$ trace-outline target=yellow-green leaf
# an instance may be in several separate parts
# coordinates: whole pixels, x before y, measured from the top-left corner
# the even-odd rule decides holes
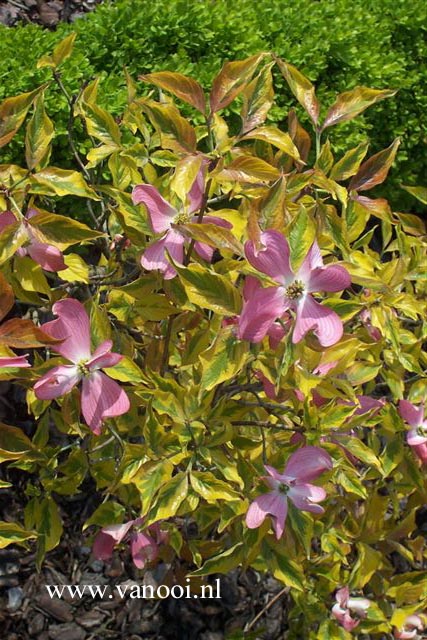
[[[35,533],[30,531],[26,531],[20,524],[12,522],[6,522],[2,521],[0,524],[0,549],[4,548],[11,544],[17,544],[25,546],[25,542],[29,539],[37,537]]]
[[[88,186],[81,174],[77,171],[61,169],[54,167],[48,167],[32,175],[30,192],[32,193],[50,196],[61,196],[72,195],[95,200],[100,199],[92,188]]]
[[[236,315],[240,312],[241,304],[241,299],[237,288],[230,283],[229,279],[197,264],[193,264],[186,268],[175,265],[185,289],[187,296],[191,302],[203,308],[209,309],[222,315]]]
[[[36,98],[34,104],[34,112],[27,126],[25,141],[25,154],[27,166],[31,170],[41,163],[49,153],[51,141],[54,135],[54,126],[47,114],[44,105],[44,94],[40,93]]]

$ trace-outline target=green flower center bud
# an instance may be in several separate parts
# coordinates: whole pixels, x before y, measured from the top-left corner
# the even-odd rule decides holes
[[[80,372],[83,376],[87,376],[91,373],[90,372],[88,368],[84,362],[79,362],[78,365],[77,365]]]
[[[289,489],[288,485],[284,484],[285,483],[280,483],[278,487],[278,492],[286,495],[288,493]]]
[[[285,293],[286,297],[293,300],[293,299],[297,299],[301,297],[304,292],[305,288],[304,284],[300,281],[296,280],[286,288]]]
[[[417,429],[417,434],[422,437],[427,437],[427,427],[423,425],[420,425]]]
[[[175,224],[186,224],[190,222],[191,220],[191,215],[187,213],[183,212],[179,212],[177,216],[175,216],[174,221]]]

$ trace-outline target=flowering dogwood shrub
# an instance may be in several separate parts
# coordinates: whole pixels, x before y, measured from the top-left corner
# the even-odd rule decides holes
[[[98,79],[85,81],[78,95],[70,95],[61,79],[61,63],[71,54],[73,38],[69,37],[39,63],[52,68],[52,79],[68,99],[70,162],[66,168],[49,166],[56,128],[44,105],[49,83],[0,104],[0,145],[6,145],[23,125],[27,129],[24,166],[0,165],[0,346],[0,377],[25,391],[34,431],[10,421],[0,426],[0,455],[5,467],[19,468],[32,485],[21,522],[0,522],[0,545],[35,546],[37,568],[62,535],[60,498],[91,484],[99,504],[83,526],[96,558],[108,559],[128,542],[137,569],[163,562],[170,580],[178,583],[184,575],[199,580],[240,567],[272,574],[289,588],[289,639],[331,640],[355,637],[420,638],[426,623],[427,594],[425,529],[426,477],[426,246],[424,221],[409,213],[395,212],[371,191],[388,177],[400,140],[371,156],[365,142],[336,158],[327,137],[329,128],[349,120],[394,92],[360,86],[338,95],[332,105],[319,105],[313,85],[292,65],[267,53],[225,64],[208,91],[193,79],[173,72],[152,73],[141,78],[153,88],[149,97],[139,97],[133,79],[127,75],[128,106],[118,121],[97,104]],[[272,66],[282,74],[299,104],[280,128],[267,122],[274,99]],[[235,100],[241,101],[241,122],[224,117],[223,110]],[[73,133],[78,120],[87,133],[87,148],[76,147]],[[307,132],[298,121],[297,110],[303,108],[313,123]],[[189,120],[179,112],[182,102],[195,111]],[[411,193],[425,201],[425,189],[411,186]]]

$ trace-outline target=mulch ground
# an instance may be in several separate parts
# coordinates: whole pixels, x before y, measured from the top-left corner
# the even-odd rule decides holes
[[[160,563],[155,567],[140,571],[133,566],[126,551],[116,551],[111,561],[105,562],[92,558],[88,535],[80,533],[82,524],[93,509],[92,500],[85,491],[71,499],[58,497],[64,522],[64,534],[59,547],[47,554],[40,574],[35,569],[35,552],[11,546],[0,551],[0,640],[120,640],[220,640],[237,637],[232,633],[245,628],[268,605],[260,619],[252,627],[257,632],[246,637],[267,640],[278,640],[284,637],[288,599],[282,584],[270,577],[263,577],[251,570],[244,572],[234,571],[225,576],[214,576],[210,582],[217,588],[216,579],[220,579],[220,598],[149,599],[121,598],[115,585],[130,589],[132,585],[152,585],[154,589],[161,584],[178,584],[177,575],[184,570],[176,561]],[[0,489],[0,520],[22,520],[22,510],[25,504],[24,485],[29,475],[12,468],[6,473],[2,472],[14,485],[14,489]],[[45,585],[109,585],[103,598],[87,596],[73,598],[66,590],[62,598],[50,597]]]
[[[102,0],[0,0],[0,23],[9,26],[13,26],[19,23],[37,23],[49,28],[55,28],[57,24],[61,21],[71,22],[88,12],[94,9]]]

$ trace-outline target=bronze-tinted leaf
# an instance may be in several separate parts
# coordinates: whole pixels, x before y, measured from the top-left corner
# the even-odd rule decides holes
[[[12,347],[21,349],[34,348],[55,344],[61,341],[47,335],[30,320],[25,320],[18,318],[13,318],[0,325],[0,343]]]
[[[367,88],[368,87],[358,86],[351,90],[338,95],[336,100],[327,113],[326,118],[322,126],[322,130],[328,127],[345,121],[350,120],[358,115],[370,106],[386,98],[396,95],[396,90],[379,90]]]
[[[274,97],[273,83],[271,69],[274,63],[271,62],[262,68],[259,74],[244,88],[242,93],[243,103],[241,113],[242,121],[242,133],[246,133],[258,126],[263,124],[273,103]]]
[[[302,127],[297,117],[294,109],[290,109],[288,116],[288,124],[289,134],[294,144],[297,148],[301,159],[306,163],[311,147],[311,138],[307,131]]]
[[[182,100],[193,106],[203,114],[206,112],[206,100],[202,86],[195,80],[180,73],[175,72],[164,71],[139,76],[141,80],[155,85],[171,93]]]
[[[30,92],[21,94],[15,97],[8,98],[0,104],[0,147],[6,145],[14,136],[24,121],[28,111],[34,99],[39,93],[45,89],[47,85],[46,84]]]
[[[317,124],[319,116],[319,104],[315,94],[315,89],[311,82],[295,67],[291,64],[284,61],[276,57],[275,59],[294,96],[303,107],[315,124]]]
[[[389,147],[374,155],[361,165],[358,172],[352,179],[349,186],[349,190],[355,190],[360,191],[367,190],[383,182],[387,176],[389,170],[394,160],[398,148],[400,144],[400,140],[398,137]]]
[[[2,273],[0,273],[0,321],[4,318],[13,306],[15,300],[12,288],[6,280]]]
[[[267,54],[261,53],[241,61],[227,62],[213,81],[212,89],[210,95],[210,107],[212,113],[224,108],[230,104],[243,89],[251,79],[260,61]]]

